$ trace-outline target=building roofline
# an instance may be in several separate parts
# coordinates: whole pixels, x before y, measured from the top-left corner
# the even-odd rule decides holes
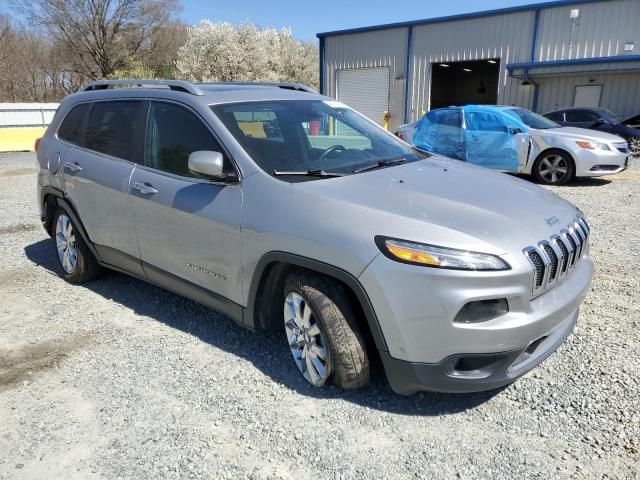
[[[613,0],[555,0],[553,1],[530,4],[478,12],[474,12],[440,17],[409,21],[398,22],[386,24],[331,31],[317,33],[316,36],[319,38],[349,34],[392,29],[406,27],[433,24],[461,20],[480,18],[512,13],[541,10],[548,8],[594,3],[604,3]]]

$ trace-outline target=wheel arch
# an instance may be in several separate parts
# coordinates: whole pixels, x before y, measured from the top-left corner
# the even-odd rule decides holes
[[[250,285],[247,306],[244,313],[244,323],[256,329],[271,332],[278,330],[282,325],[282,317],[281,306],[279,302],[273,302],[273,298],[279,298],[283,290],[286,276],[294,269],[303,269],[333,278],[344,286],[358,317],[358,322],[363,334],[374,344],[377,350],[388,351],[387,347],[376,315],[368,295],[356,277],[338,267],[306,257],[279,251],[274,251],[266,254],[258,261]]]
[[[65,210],[76,226],[85,243],[91,252],[98,261],[102,260],[90,239],[85,228],[73,206],[64,198],[64,193],[57,189],[52,187],[43,187],[42,192],[42,219],[43,225],[48,234],[52,236],[52,231],[53,227],[52,222],[54,214],[57,208],[61,208]]]
[[[532,163],[530,174],[536,178],[538,178],[537,171],[538,166],[542,159],[547,155],[551,153],[556,152],[561,154],[566,155],[571,163],[573,170],[573,176],[567,181],[572,181],[576,176],[577,171],[577,167],[575,159],[573,154],[569,151],[565,149],[560,147],[552,146],[540,152]]]

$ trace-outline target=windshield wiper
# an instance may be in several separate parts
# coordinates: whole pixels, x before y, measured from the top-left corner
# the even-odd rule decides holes
[[[272,174],[275,176],[304,176],[327,177],[342,177],[348,174],[336,172],[328,172],[324,170],[319,169],[317,170],[291,171],[287,171],[273,170]]]
[[[359,173],[379,168],[400,164],[406,162],[406,159],[402,158],[403,159],[389,160],[381,160],[373,164],[362,167],[357,169],[352,172],[354,173]]]

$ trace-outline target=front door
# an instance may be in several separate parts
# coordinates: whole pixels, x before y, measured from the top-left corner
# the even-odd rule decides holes
[[[137,163],[142,161],[141,154],[143,101],[104,101],[91,104],[86,121],[86,131],[78,141],[79,145],[68,151],[63,160],[63,183],[66,197],[76,210],[92,242],[105,262],[127,269],[136,274],[142,275],[139,259],[139,252],[128,195],[129,179]]]
[[[471,163],[498,170],[512,172],[518,172],[526,159],[529,142],[529,135],[523,132],[516,133],[506,126],[504,121],[494,112],[482,111],[465,111],[465,119],[466,161]]]
[[[240,185],[217,184],[194,175],[188,169],[189,153],[202,150],[223,152],[222,148],[197,114],[186,107],[173,102],[151,101],[147,118],[144,166],[137,167],[131,178],[130,188],[134,219],[144,268],[149,279],[161,281],[172,276],[216,293],[239,304],[242,300],[241,273],[241,244],[240,229],[242,194]]]

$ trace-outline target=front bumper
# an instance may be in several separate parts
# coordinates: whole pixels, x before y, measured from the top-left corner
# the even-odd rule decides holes
[[[570,333],[576,321],[579,307],[590,288],[594,265],[585,254],[563,281],[539,297],[531,298],[531,271],[512,261],[513,270],[497,272],[465,272],[419,267],[397,263],[382,256],[377,257],[358,279],[368,293],[377,316],[387,349],[380,352],[390,384],[395,392],[408,394],[421,390],[464,392],[491,389],[509,383],[536,366],[552,353]],[[493,319],[475,323],[457,323],[455,317],[468,302],[503,298],[508,301],[509,312]]]
[[[393,391],[402,395],[409,395],[424,390],[454,393],[475,392],[493,389],[509,384],[537,366],[547,358],[564,342],[575,326],[578,316],[578,309],[564,320],[553,332],[532,342],[528,346],[505,352],[490,354],[459,354],[453,355],[436,364],[409,362],[392,358],[387,352],[380,352],[387,377]]]
[[[573,152],[576,166],[576,176],[580,177],[585,176],[602,176],[615,174],[625,170],[628,166],[630,155],[619,151],[600,151],[594,150],[580,149]]]

